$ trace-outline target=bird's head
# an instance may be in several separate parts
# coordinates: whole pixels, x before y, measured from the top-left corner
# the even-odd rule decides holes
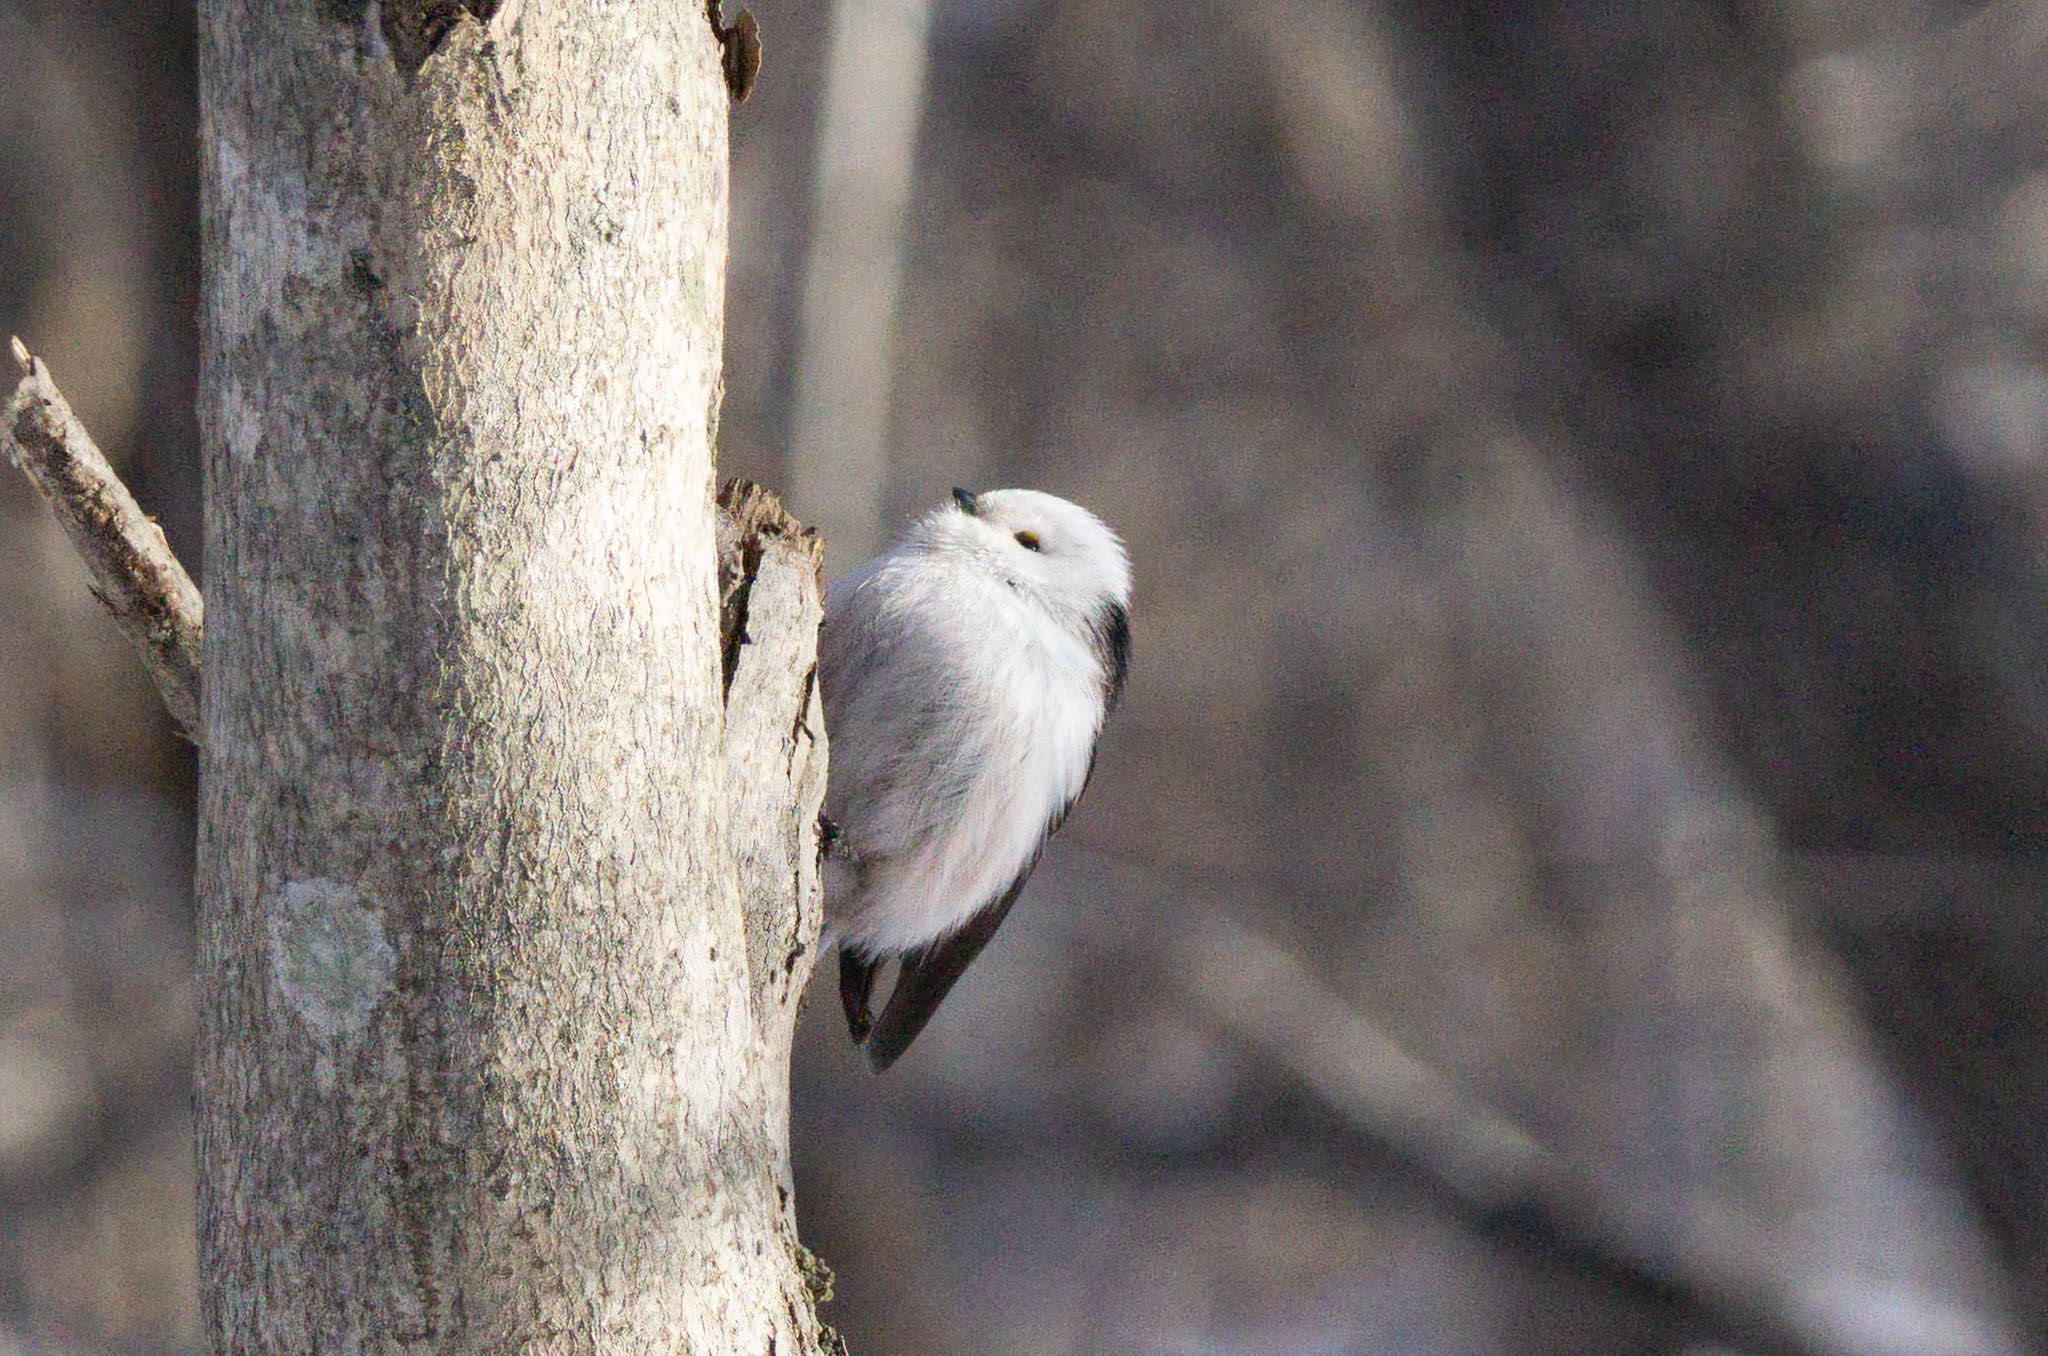
[[[1029,489],[1002,489],[975,493],[955,488],[952,505],[925,520],[933,548],[973,552],[1014,583],[1044,598],[1048,603],[1088,618],[1111,608],[1121,612],[1128,608],[1132,576],[1125,549],[1116,535],[1092,512],[1059,497]]]

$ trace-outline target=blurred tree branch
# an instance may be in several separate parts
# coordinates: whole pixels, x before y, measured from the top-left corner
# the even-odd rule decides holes
[[[1134,862],[1123,852],[1076,843],[1061,855],[1086,862],[1074,888],[1128,902],[1120,924],[1102,939],[1121,966],[1143,955],[1170,989],[1207,1024],[1303,1088],[1364,1141],[1391,1152],[1431,1197],[1483,1237],[1592,1276],[1640,1298],[1666,1305],[1701,1336],[1736,1350],[1782,1356],[1872,1356],[1897,1350],[1898,1330],[1861,1329],[1813,1297],[1802,1266],[1762,1224],[1726,1207],[1677,1222],[1633,1210],[1625,1176],[1596,1173],[1411,1049],[1289,946],[1243,918],[1231,900],[1243,885]],[[1920,1330],[1974,1334],[1952,1350],[2008,1351],[1997,1316],[1951,1295],[1952,1308]]]
[[[200,646],[204,611],[199,589],[172,552],[160,527],[141,510],[57,387],[48,370],[16,337],[10,347],[22,373],[0,416],[8,457],[44,497],[92,575],[92,590],[136,647],[167,708],[189,740],[199,743]]]
[[[1187,1001],[1226,1034],[1276,1063],[1358,1132],[1391,1150],[1481,1234],[1564,1256],[1583,1268],[1686,1309],[1711,1335],[1742,1350],[1786,1356],[1872,1356],[1870,1347],[1823,1331],[1802,1315],[1785,1270],[1762,1238],[1723,1218],[1710,1230],[1689,1231],[1677,1248],[1646,1237],[1561,1158],[1510,1119],[1413,1054],[1319,977],[1290,950],[1216,906],[1187,904],[1184,917],[1154,935],[1168,940],[1162,970]]]

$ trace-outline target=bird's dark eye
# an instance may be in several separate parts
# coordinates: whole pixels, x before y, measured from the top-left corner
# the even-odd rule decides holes
[[[1039,536],[1033,532],[1026,530],[1017,532],[1014,537],[1018,544],[1028,550],[1035,551],[1041,551],[1041,544]]]

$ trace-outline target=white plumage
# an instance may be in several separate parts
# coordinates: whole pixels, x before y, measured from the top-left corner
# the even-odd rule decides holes
[[[1128,651],[1129,564],[1117,537],[1087,509],[1029,489],[955,493],[955,503],[920,519],[897,544],[828,589],[819,674],[831,747],[826,813],[834,828],[825,866],[827,919],[842,953],[842,992],[851,1029],[879,1069],[899,1055],[1007,912],[1044,843],[1086,785],[1103,720],[1121,690]],[[905,962],[890,1003],[869,1033],[867,1000],[875,969],[893,955]]]

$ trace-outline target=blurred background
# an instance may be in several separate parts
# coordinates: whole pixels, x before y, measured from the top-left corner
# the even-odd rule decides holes
[[[1090,504],[1125,535],[1138,567],[1134,678],[1087,796],[999,937],[902,1065],[872,1079],[819,993],[799,1049],[796,1149],[803,1231],[840,1280],[827,1314],[861,1356],[948,1354],[2022,1353],[2048,1345],[2048,2],[1895,0],[1477,4],[1271,0],[757,0],[767,64],[736,112],[723,469],[783,487],[844,568],[953,486],[1036,485]],[[188,1088],[192,764],[42,507],[18,477],[0,476],[0,1354],[196,1352]],[[195,118],[190,0],[0,0],[0,329],[26,336],[187,562],[197,564]]]

